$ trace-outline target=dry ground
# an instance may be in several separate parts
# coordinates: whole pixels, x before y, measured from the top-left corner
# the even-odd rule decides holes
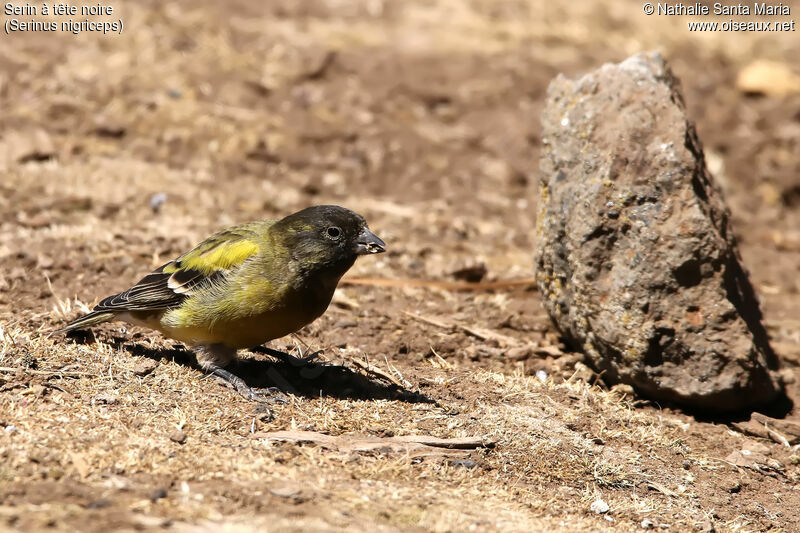
[[[325,349],[326,367],[296,368],[248,353],[239,370],[256,384],[281,386],[290,402],[268,413],[200,373],[183,347],[142,330],[112,323],[91,336],[68,339],[41,336],[101,297],[119,291],[214,230],[235,222],[283,215],[310,204],[338,203],[360,211],[389,245],[390,253],[358,262],[352,277],[453,281],[485,272],[486,281],[531,277],[540,113],[547,84],[558,71],[573,75],[642,50],[660,48],[683,81],[687,103],[707,149],[710,166],[727,191],[745,262],[762,297],[767,326],[791,378],[800,360],[800,178],[800,94],[745,95],[735,87],[737,74],[755,58],[775,60],[800,74],[797,34],[688,34],[683,18],[644,17],[639,4],[484,0],[206,2],[115,2],[126,27],[121,35],[18,34],[0,37],[0,484],[0,530],[167,530],[178,531],[335,530],[637,530],[643,527],[721,531],[800,530],[800,455],[792,448],[742,435],[721,420],[709,421],[637,400],[623,388],[608,391],[559,340],[531,287],[462,292],[446,287],[344,285],[328,313],[298,336],[313,349]],[[269,431],[312,430],[331,435],[481,437],[494,448],[421,454],[385,446],[366,452],[271,441]],[[366,376],[354,361],[366,358],[409,390]],[[738,467],[725,458],[742,448],[754,451],[762,466]],[[597,498],[611,506],[604,516],[589,510]]]

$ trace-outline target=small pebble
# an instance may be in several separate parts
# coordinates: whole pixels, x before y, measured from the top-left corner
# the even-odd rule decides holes
[[[702,526],[701,532],[702,530],[703,532],[704,533],[715,533],[716,529],[712,521],[710,520],[706,520]]]
[[[95,397],[95,402],[103,404],[111,405],[116,404],[118,400],[117,396],[116,396],[109,392],[105,392],[100,394]]]
[[[528,345],[511,348],[507,351],[505,355],[508,360],[515,361],[521,361],[530,358],[533,353],[532,347]]]
[[[169,439],[174,442],[181,444],[183,444],[186,442],[187,436],[185,432],[181,430],[177,429],[169,434]]]
[[[470,469],[477,467],[477,462],[471,459],[457,459],[450,462],[450,466],[459,467]]]
[[[111,505],[111,501],[105,498],[99,498],[101,499],[94,500],[86,504],[86,509],[101,509],[109,507]]]
[[[627,384],[620,383],[613,386],[611,390],[620,394],[629,395],[634,395],[634,389],[631,385]]]
[[[278,497],[295,500],[301,497],[301,490],[300,486],[289,482],[279,484],[268,489],[270,493]]]
[[[644,529],[653,529],[655,526],[654,522],[648,519],[644,519],[641,523],[641,527]]]
[[[152,195],[149,202],[150,206],[154,213],[158,213],[163,205],[167,199],[167,194],[162,192]]]
[[[135,375],[143,377],[149,374],[158,366],[158,362],[151,359],[143,359],[136,362],[133,371]]]
[[[544,383],[547,381],[548,375],[546,371],[542,370],[538,370],[535,375],[540,382]]]
[[[149,499],[154,502],[160,499],[166,498],[168,494],[166,489],[162,488],[158,488],[151,491],[149,495]]]
[[[603,499],[598,499],[591,504],[590,509],[593,512],[599,514],[604,514],[609,512],[610,507]]]

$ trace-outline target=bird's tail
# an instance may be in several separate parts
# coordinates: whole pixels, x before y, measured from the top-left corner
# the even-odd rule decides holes
[[[53,332],[54,333],[67,333],[76,330],[87,328],[113,319],[116,313],[108,311],[93,311],[71,322],[65,326]]]

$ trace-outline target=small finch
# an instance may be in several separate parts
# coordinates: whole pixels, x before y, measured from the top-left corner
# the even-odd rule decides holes
[[[255,347],[298,330],[322,315],[328,307],[340,278],[354,263],[358,256],[385,252],[385,243],[369,230],[363,217],[340,206],[313,206],[276,221],[264,220],[235,226],[211,236],[189,251],[155,270],[126,291],[103,299],[91,312],[62,328],[58,332],[69,332],[109,321],[118,320],[160,331],[163,335],[195,347],[198,364],[207,371],[226,380],[244,397],[251,400],[263,399],[244,380],[224,368],[235,359],[237,350]]]

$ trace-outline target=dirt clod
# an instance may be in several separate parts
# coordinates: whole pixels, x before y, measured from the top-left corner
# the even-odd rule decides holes
[[[98,404],[112,405],[116,404],[119,400],[118,396],[114,393],[106,391],[98,395],[94,398],[95,402],[100,403]]]
[[[154,502],[160,499],[165,499],[168,495],[168,491],[164,488],[156,488],[151,491],[148,496],[150,500]]]
[[[133,371],[134,374],[141,377],[145,376],[149,374],[155,370],[159,363],[151,359],[142,359],[135,364]]]
[[[185,443],[187,439],[186,433],[182,430],[176,429],[169,434],[169,439],[174,442],[181,444]]]
[[[471,459],[456,459],[449,463],[451,466],[463,468],[467,469],[471,469],[476,467],[478,463]]]

